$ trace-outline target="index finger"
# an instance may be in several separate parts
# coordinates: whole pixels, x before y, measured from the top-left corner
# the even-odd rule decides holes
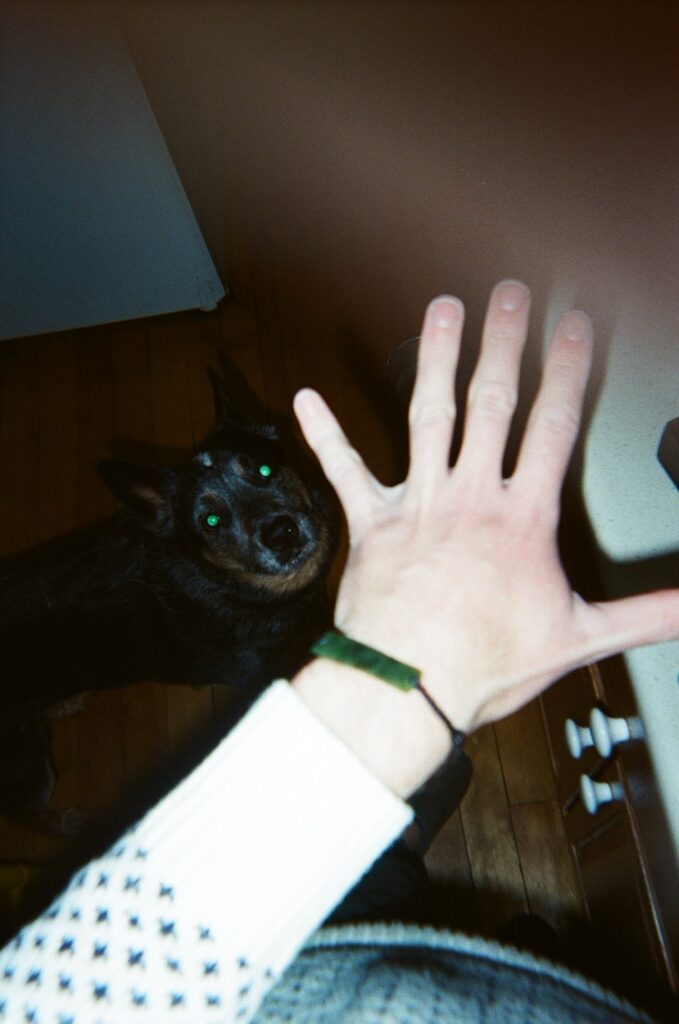
[[[522,490],[528,500],[539,494],[546,509],[551,502],[551,511],[558,515],[561,487],[579,431],[584,397],[591,364],[592,346],[592,325],[588,316],[580,311],[571,311],[558,324],[544,365],[541,385],[529,417],[512,483],[513,490]]]

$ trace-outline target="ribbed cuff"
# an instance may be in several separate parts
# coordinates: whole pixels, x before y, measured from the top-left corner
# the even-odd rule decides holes
[[[184,906],[190,906],[197,919],[223,927],[254,960],[263,960],[280,973],[308,937],[390,843],[412,820],[412,810],[389,790],[312,714],[286,681],[276,681],[270,687],[216,750],[188,777],[143,819],[135,831],[135,844],[148,850],[154,872],[171,879]]]

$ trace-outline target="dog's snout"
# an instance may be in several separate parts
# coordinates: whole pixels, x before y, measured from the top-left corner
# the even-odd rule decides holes
[[[262,543],[271,550],[277,553],[291,553],[297,549],[303,541],[298,525],[290,515],[281,514],[276,516],[263,526],[261,533]]]

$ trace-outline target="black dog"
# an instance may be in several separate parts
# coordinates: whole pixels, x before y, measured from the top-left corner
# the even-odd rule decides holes
[[[324,582],[338,538],[338,504],[315,461],[269,417],[235,369],[224,362],[224,378],[209,370],[215,400],[216,424],[186,463],[173,470],[106,461],[98,467],[105,482],[126,507],[111,518],[35,548],[0,565],[0,716],[0,812],[32,818],[48,802],[53,785],[45,714],[55,704],[82,692],[151,680],[171,683],[228,684],[255,692],[277,676],[293,673],[305,659],[311,639],[324,627],[328,609]]]

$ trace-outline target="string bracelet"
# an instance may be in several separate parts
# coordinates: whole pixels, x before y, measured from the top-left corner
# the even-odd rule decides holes
[[[313,654],[359,669],[404,691],[418,691],[449,730],[455,747],[462,747],[466,735],[455,728],[450,720],[422,684],[420,670],[399,661],[369,646],[354,640],[339,631],[333,630],[324,633],[314,643],[310,649]]]

